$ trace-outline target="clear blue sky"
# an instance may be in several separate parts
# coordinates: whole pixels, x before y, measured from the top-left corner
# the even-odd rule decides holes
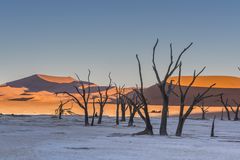
[[[160,73],[164,73],[165,68],[169,61],[169,43],[173,42],[174,52],[175,56],[187,45],[191,42],[195,42],[193,46],[183,58],[183,74],[188,75],[192,74],[193,69],[199,69],[206,65],[205,75],[232,75],[236,76],[240,75],[237,69],[240,59],[240,0],[234,0],[134,0],[28,0],[0,0],[0,82],[2,83],[38,73],[54,75],[62,75],[73,76],[75,72],[79,74],[82,79],[86,79],[88,67],[93,71],[92,81],[102,84],[107,83],[107,75],[111,70],[113,79],[116,83],[125,84],[131,86],[139,82],[135,54],[139,54],[142,63],[145,86],[148,86],[156,82],[151,66],[152,47],[155,42],[156,38],[159,38],[159,49],[158,47],[156,58]]]

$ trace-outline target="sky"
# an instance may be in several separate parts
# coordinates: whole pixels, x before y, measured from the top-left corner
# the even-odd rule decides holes
[[[44,74],[64,76],[74,76],[74,73],[78,73],[81,79],[86,80],[88,68],[92,71],[91,81],[103,85],[108,83],[107,75],[110,71],[113,81],[119,84],[126,84],[126,86],[135,86],[139,81],[137,63],[135,55],[138,54],[142,64],[144,85],[149,86],[156,83],[156,79],[152,67],[152,48],[157,38],[159,38],[159,45],[156,52],[156,63],[161,77],[163,77],[169,62],[169,44],[173,43],[173,53],[175,58],[189,43],[193,42],[193,45],[183,57],[183,75],[191,75],[194,69],[200,70],[203,66],[208,66],[202,75],[218,75],[239,76],[240,73],[237,68],[240,58],[240,0],[135,0],[34,0],[0,0],[0,83],[3,83],[36,74]]]

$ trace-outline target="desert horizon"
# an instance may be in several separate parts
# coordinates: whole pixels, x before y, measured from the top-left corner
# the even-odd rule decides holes
[[[84,1],[80,0],[43,0],[39,1],[27,0],[0,0],[0,7],[0,149],[0,160],[151,160],[234,160],[240,158],[240,67],[239,60],[240,24],[238,20],[240,15],[240,1],[208,0],[195,1],[189,0],[174,0],[170,1],[158,0],[123,0],[119,1],[103,0]]]

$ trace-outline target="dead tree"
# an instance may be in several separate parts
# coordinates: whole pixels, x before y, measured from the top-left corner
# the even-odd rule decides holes
[[[124,122],[126,121],[126,112],[128,108],[128,106],[126,102],[126,100],[124,96],[121,96],[120,98],[121,112],[121,121]]]
[[[195,106],[205,99],[212,97],[218,96],[220,95],[210,95],[208,94],[209,92],[215,84],[213,84],[204,91],[202,93],[198,93],[197,95],[193,97],[193,99],[190,104],[190,105],[185,113],[184,112],[185,107],[186,103],[186,99],[189,92],[189,91],[194,83],[197,77],[204,71],[205,67],[199,72],[197,74],[195,70],[192,79],[192,80],[186,88],[184,91],[183,88],[181,84],[181,71],[182,73],[181,67],[182,65],[180,61],[179,70],[178,81],[178,85],[180,96],[179,95],[180,101],[180,106],[179,119],[177,128],[176,132],[176,136],[181,136],[182,134],[183,127],[186,120],[191,113]]]
[[[215,120],[216,116],[214,116],[211,129],[211,137],[215,137]]]
[[[221,120],[223,120],[223,109],[222,107],[221,116]]]
[[[167,71],[163,79],[160,78],[155,62],[155,51],[158,44],[158,38],[153,48],[153,54],[152,59],[153,67],[152,65],[157,81],[157,86],[159,87],[163,104],[161,119],[160,130],[160,135],[166,136],[167,135],[167,121],[169,106],[169,98],[172,91],[172,83],[168,84],[167,82],[169,78],[176,70],[179,67],[182,55],[191,47],[193,43],[190,43],[179,55],[175,63],[173,60],[172,45],[171,43],[170,46],[170,63],[169,63]]]
[[[130,114],[128,123],[128,127],[129,127],[133,126],[134,120],[134,118],[138,110],[141,106],[141,105],[138,100],[138,96],[137,98],[136,93],[133,93],[132,98],[127,97],[125,98],[129,108],[129,112]]]
[[[233,107],[229,105],[230,108],[235,115],[234,117],[234,121],[238,121],[239,120],[238,116],[240,104],[238,103],[233,99],[234,105],[235,103],[236,107],[235,111]]]
[[[104,108],[109,98],[108,92],[111,87],[112,83],[111,74],[110,72],[108,76],[109,80],[109,84],[104,93],[104,96],[103,93],[102,93],[100,88],[98,85],[98,90],[99,98],[98,102],[100,109],[98,121],[98,124],[101,124],[102,120],[102,117],[104,112]]]
[[[117,86],[115,83],[116,91],[116,125],[119,125],[119,111],[121,103],[121,99],[124,92],[124,86],[126,85],[121,86]]]
[[[130,115],[128,123],[128,127],[129,127],[133,126],[134,120],[134,118],[139,109],[141,109],[142,105],[138,99],[138,97],[135,92],[135,90],[133,90],[133,93],[131,98],[130,99],[129,95],[122,95],[125,97],[127,105],[128,105]]]
[[[224,101],[223,94],[221,94],[220,98],[220,102],[221,102],[225,109],[227,114],[228,120],[231,120],[230,112],[228,108],[229,104],[228,103],[228,98],[225,100]]]
[[[73,108],[68,108],[64,109],[64,105],[65,105],[71,101],[73,100],[67,100],[66,102],[62,102],[62,100],[60,100],[60,103],[58,107],[55,111],[55,114],[57,114],[59,119],[62,119],[62,114],[63,116],[64,112],[68,112]]]
[[[202,115],[201,119],[204,120],[206,119],[206,114],[208,111],[209,107],[207,107],[203,104],[205,103],[203,101],[202,104],[198,106],[201,110],[202,111]]]
[[[96,97],[91,98],[93,99],[92,103],[93,111],[92,117],[91,126],[95,125],[94,124],[94,121],[96,112],[95,103],[95,99]]]
[[[119,101],[119,97],[117,97],[116,102],[116,125],[119,125],[119,105],[120,105]]]
[[[138,55],[136,55],[136,60],[137,58],[139,72],[140,82],[140,88],[134,89],[135,92],[138,97],[139,100],[141,105],[139,107],[137,111],[138,113],[145,123],[145,130],[141,132],[134,134],[137,135],[142,135],[146,134],[149,135],[153,135],[153,130],[148,110],[148,104],[146,99],[144,95],[143,84],[142,73],[141,69],[141,65],[140,61],[138,57]]]
[[[82,82],[77,74],[76,75],[77,79],[78,77],[78,81],[80,85],[80,89],[79,90],[79,86],[75,86],[73,87],[77,90],[76,91],[80,96],[80,98],[78,98],[73,94],[66,91],[64,92],[59,92],[55,94],[65,94],[72,98],[75,103],[82,109],[84,110],[84,118],[85,126],[88,126],[89,125],[88,108],[88,104],[91,92],[90,94],[90,78],[91,72],[92,71],[88,70],[88,79],[87,86],[88,84],[87,88],[85,88],[84,83],[85,82]],[[83,99],[83,103],[82,101]]]

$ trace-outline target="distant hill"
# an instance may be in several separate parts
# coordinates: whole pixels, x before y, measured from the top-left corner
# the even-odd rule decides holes
[[[37,75],[32,75],[32,76],[6,83],[6,86],[8,86],[16,88],[26,88],[28,92],[35,92],[46,91],[54,93],[57,92],[62,92],[66,91],[72,93],[76,93],[76,89],[73,87],[76,86],[80,87],[80,83],[73,78],[71,77],[50,76],[49,75],[35,74]],[[96,92],[97,90],[97,85],[93,83],[90,82],[91,90],[91,92]],[[89,83],[85,81],[81,81],[85,86]],[[106,87],[102,86],[101,85],[101,90],[105,90]]]
[[[56,97],[54,93],[57,92],[62,92],[66,91],[71,93],[76,94],[76,90],[74,86],[81,88],[78,81],[71,77],[50,76],[48,75],[36,74],[31,76],[10,82],[8,82],[4,85],[0,87],[0,100],[9,100],[20,101],[18,100],[27,101],[39,101],[44,102],[53,101],[57,101],[59,97]],[[240,78],[236,77],[224,76],[200,76],[189,91],[189,95],[187,98],[187,105],[189,105],[194,95],[203,92],[209,86],[214,83],[216,83],[216,85],[209,94],[214,94],[223,93],[225,98],[229,98],[229,102],[231,103],[233,99],[240,102]],[[158,87],[155,85],[144,89],[145,96],[150,104],[162,104],[161,98],[161,94]],[[101,91],[105,92],[107,86],[99,86],[97,84],[90,82],[90,89],[93,96],[98,96],[97,88],[100,87]],[[215,98],[211,98],[204,101],[206,105],[215,106],[220,106],[219,100]],[[174,95],[171,95],[170,100],[170,105],[179,105],[179,98]],[[188,85],[192,77],[190,76],[183,76],[181,79],[181,83],[186,86]],[[109,90],[109,94],[111,97],[111,99],[114,103],[114,99],[116,92],[115,87],[113,87]],[[127,88],[125,93],[131,94],[132,88]],[[177,80],[177,77],[172,77],[168,80],[174,80],[175,84]],[[89,82],[83,81],[80,82],[87,86]],[[175,92],[179,93],[177,85],[175,88]]]
[[[78,87],[80,92],[82,92],[81,88],[83,83],[86,90],[88,86],[88,82],[84,81],[80,82],[71,77],[52,76],[48,75],[36,74],[31,76],[10,82],[5,83],[5,84],[0,86],[0,101],[8,101],[6,100],[13,101],[31,101],[46,102],[50,102],[59,101],[59,99],[69,97],[65,95],[60,95],[56,96],[55,93],[60,92],[68,92],[78,96],[78,95],[77,91],[75,87]],[[90,90],[91,94],[90,98],[91,100],[92,96],[97,97],[99,96],[98,89],[99,86],[100,90],[103,94],[104,96],[106,89],[109,86],[100,86],[94,83],[90,82]],[[115,87],[111,87],[108,93],[110,97],[110,101],[114,99],[115,97],[116,92],[116,88]],[[130,92],[132,88],[126,88],[126,92]]]
[[[215,83],[217,84],[213,87],[216,88],[240,88],[240,79],[239,77],[227,76],[198,76],[194,84],[192,85],[195,87],[207,87]],[[187,86],[191,81],[192,80],[192,76],[182,76],[181,79],[181,83],[183,86]],[[172,79],[175,83],[178,81],[178,77],[179,76],[169,77],[168,81],[169,83]]]
[[[232,103],[232,99],[234,99],[240,103],[240,78],[236,77],[224,76],[200,76],[194,84],[192,88],[189,91],[189,95],[187,98],[187,105],[189,105],[194,95],[196,95],[199,93],[201,93],[208,88],[211,84],[216,83],[216,86],[208,93],[211,94],[215,94],[222,93],[224,94],[224,98],[228,98],[230,104]],[[161,95],[160,91],[156,84],[144,90],[145,95],[148,100],[150,104],[162,104]],[[221,106],[222,104],[220,103],[218,98],[209,98],[204,101],[205,105],[216,106]],[[190,76],[183,76],[181,82],[183,86],[185,85],[186,86],[182,89],[186,89],[186,87],[189,84],[192,77]],[[170,100],[170,105],[179,105],[179,98],[174,95],[171,95]],[[171,77],[168,81],[172,80],[177,81],[178,77]],[[175,92],[179,94],[179,90],[177,85],[175,88]]]

